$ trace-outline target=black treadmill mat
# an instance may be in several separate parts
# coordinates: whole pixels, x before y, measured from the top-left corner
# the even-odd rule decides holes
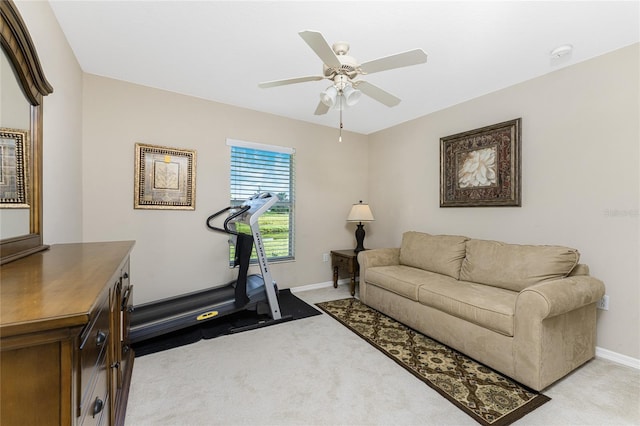
[[[197,342],[202,339],[209,339],[228,334],[240,327],[252,326],[268,319],[269,315],[259,315],[255,312],[242,311],[222,317],[180,330],[169,333],[136,343],[132,345],[136,357],[142,356]],[[289,289],[284,289],[278,291],[278,298],[282,317],[289,316],[294,320],[320,315],[320,311],[293,295]],[[278,324],[278,321],[271,324]]]

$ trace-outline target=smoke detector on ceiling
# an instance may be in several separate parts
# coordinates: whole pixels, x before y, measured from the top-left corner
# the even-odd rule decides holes
[[[560,58],[568,55],[572,52],[573,48],[574,47],[570,44],[566,44],[558,47],[554,49],[550,52],[550,56],[553,58]]]

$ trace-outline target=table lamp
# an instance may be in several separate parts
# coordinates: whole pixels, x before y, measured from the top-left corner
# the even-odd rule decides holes
[[[354,251],[356,254],[361,251],[365,250],[363,244],[364,239],[365,235],[364,227],[362,222],[369,222],[375,220],[373,216],[370,208],[368,204],[363,204],[361,200],[358,204],[354,204],[351,209],[348,216],[347,221],[350,222],[358,222],[357,228],[355,234],[357,245]]]

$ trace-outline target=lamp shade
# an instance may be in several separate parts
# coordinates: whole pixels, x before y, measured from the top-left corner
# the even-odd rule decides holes
[[[347,218],[347,222],[369,222],[375,220],[373,216],[370,208],[368,204],[363,204],[361,200],[360,203],[353,205],[351,209]]]

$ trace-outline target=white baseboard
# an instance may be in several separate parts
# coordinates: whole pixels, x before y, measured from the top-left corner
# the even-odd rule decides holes
[[[301,286],[293,287],[290,290],[294,293],[304,291],[315,290],[329,287],[333,287],[333,281],[328,281],[326,282],[318,283]],[[342,279],[338,281],[338,285],[342,285],[349,284],[350,279]]]
[[[596,347],[596,357],[604,359],[620,364],[631,367],[636,369],[640,369],[640,359],[633,358],[628,356],[605,349],[604,348]]]

